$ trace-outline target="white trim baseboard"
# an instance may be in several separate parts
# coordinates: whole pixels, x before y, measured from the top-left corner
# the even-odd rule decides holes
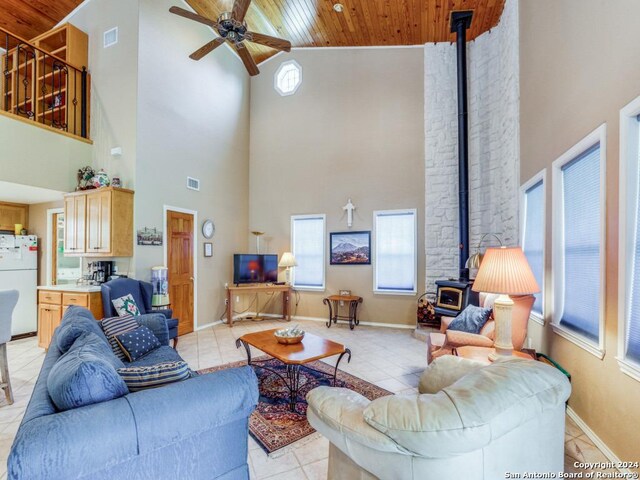
[[[210,328],[219,324],[221,324],[225,322],[222,320],[216,320],[218,321],[211,322],[201,326],[196,327],[194,331],[198,331],[203,330],[207,328]]]
[[[566,414],[584,431],[586,435],[594,444],[607,458],[611,462],[615,465],[621,464],[621,461],[615,454],[598,436],[577,414],[569,405],[566,409]],[[616,468],[621,472],[627,474],[632,474],[631,470]]]
[[[393,328],[415,330],[415,325],[396,324],[372,322],[360,321],[359,325],[369,326],[374,327]],[[301,320],[319,322],[326,323],[328,318],[292,315],[292,320]],[[281,314],[260,313],[259,316],[263,317],[274,318],[282,318]],[[241,318],[258,315],[258,312],[245,312]]]

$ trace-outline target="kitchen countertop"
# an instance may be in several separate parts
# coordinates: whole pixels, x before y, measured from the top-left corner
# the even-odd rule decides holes
[[[100,292],[102,287],[95,285],[53,285],[49,286],[37,286],[37,290],[58,291],[74,292],[83,293],[87,293]]]

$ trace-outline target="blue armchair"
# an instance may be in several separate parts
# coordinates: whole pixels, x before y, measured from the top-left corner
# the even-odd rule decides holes
[[[118,315],[113,305],[112,300],[117,299],[128,294],[132,295],[141,313],[141,314],[154,313],[162,313],[167,319],[167,324],[169,331],[169,339],[173,341],[173,347],[176,348],[178,341],[178,319],[172,318],[173,314],[172,309],[164,309],[152,310],[151,303],[153,291],[153,287],[150,283],[129,278],[118,278],[102,284],[101,291],[103,306],[103,313],[105,318],[113,317]]]

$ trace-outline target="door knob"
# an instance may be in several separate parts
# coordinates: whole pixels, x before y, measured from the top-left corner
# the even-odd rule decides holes
[[[192,281],[194,281],[194,277],[190,277],[190,281],[194,282]]]

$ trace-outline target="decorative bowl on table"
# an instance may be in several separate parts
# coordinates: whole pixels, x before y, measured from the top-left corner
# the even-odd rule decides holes
[[[304,337],[305,333],[303,330],[293,327],[295,328],[283,329],[277,330],[274,335],[278,343],[285,344],[296,344],[301,342]]]

